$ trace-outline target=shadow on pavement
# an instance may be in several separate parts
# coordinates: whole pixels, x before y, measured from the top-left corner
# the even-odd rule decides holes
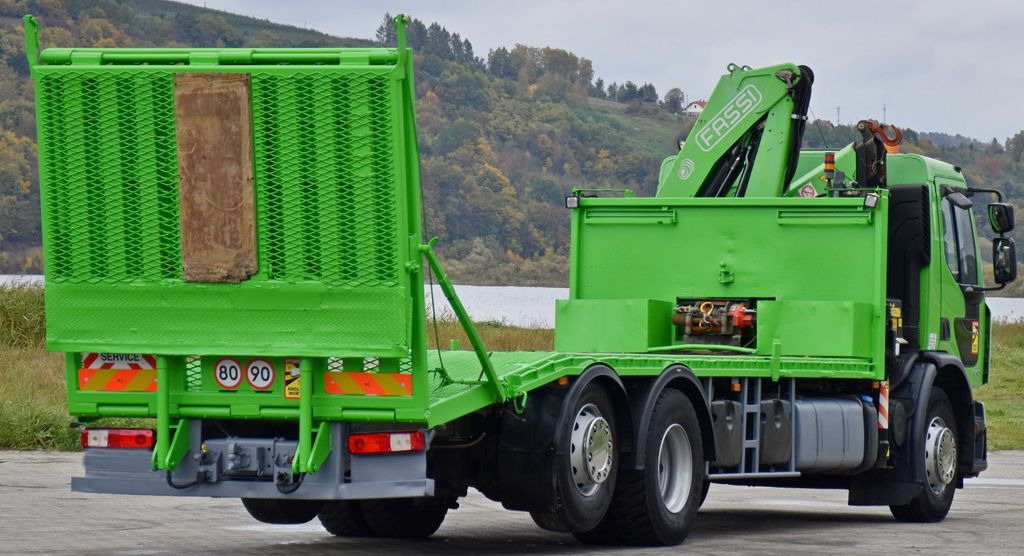
[[[443,530],[433,537],[425,540],[400,540],[365,538],[335,538],[328,536],[314,541],[273,545],[260,549],[261,556],[285,555],[296,556],[311,554],[334,553],[350,555],[363,554],[393,554],[400,556],[415,554],[433,555],[478,554],[504,555],[509,554],[567,554],[600,553],[614,554],[643,549],[635,547],[606,547],[585,545],[578,542],[571,535],[548,532],[538,529],[515,526],[503,529],[501,523],[494,523],[491,529],[470,533],[464,529],[447,532]],[[841,513],[825,513],[810,511],[782,511],[758,509],[754,510],[705,510],[701,512],[687,542],[679,550],[684,550],[686,545],[714,538],[721,539],[779,532],[791,534],[795,531],[827,530],[843,524],[868,526],[883,523],[895,523],[888,516]],[[829,545],[828,539],[814,537],[816,543],[823,547]],[[207,554],[221,555],[236,554],[236,551],[214,551]],[[666,547],[656,547],[656,551],[665,551]]]

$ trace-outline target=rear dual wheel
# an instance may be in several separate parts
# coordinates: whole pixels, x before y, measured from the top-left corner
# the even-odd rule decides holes
[[[599,544],[672,545],[681,543],[689,533],[705,492],[705,471],[701,431],[696,412],[687,397],[678,390],[666,389],[660,395],[653,409],[647,434],[644,470],[620,471],[612,503],[605,517],[593,530],[575,535],[584,542]]]
[[[419,498],[374,499],[368,500],[338,500],[325,502],[319,514],[320,522],[329,533],[341,537],[423,538],[427,538],[437,531],[446,516],[450,503],[449,498],[431,497]]]
[[[553,507],[531,510],[531,517],[541,527],[547,530],[576,533],[593,529],[607,512],[612,500],[618,473],[618,448],[616,424],[613,405],[606,391],[598,384],[591,382],[573,404],[568,414],[574,416],[566,421],[567,430],[556,431],[556,442],[561,442],[566,448],[567,456],[557,460],[554,468],[556,496]]]
[[[271,524],[301,524],[309,522],[317,516],[325,502],[318,500],[283,499],[266,499],[242,498],[242,504],[252,517],[261,522]]]

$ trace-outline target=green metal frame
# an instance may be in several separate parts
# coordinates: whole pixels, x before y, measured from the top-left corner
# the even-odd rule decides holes
[[[868,208],[861,197],[829,198],[578,198],[578,207],[572,210],[569,300],[560,302],[556,314],[555,348],[562,351],[610,352],[729,351],[739,355],[716,357],[734,361],[736,376],[755,376],[764,361],[751,356],[767,356],[769,376],[785,376],[778,362],[785,356],[824,357],[835,367],[819,376],[883,379],[885,369],[885,314],[888,192],[879,189],[877,206]],[[674,339],[670,316],[678,299],[759,299],[757,346],[688,346]],[[688,355],[674,355],[681,360],[691,360]]]
[[[181,420],[200,418],[297,419],[299,435],[295,472],[315,471],[330,450],[330,437],[316,432],[328,420],[424,422],[429,414],[430,372],[427,359],[423,259],[432,267],[472,340],[487,380],[460,382],[486,385],[497,401],[507,399],[506,390],[429,245],[422,243],[418,147],[416,141],[412,57],[406,41],[406,17],[396,17],[397,49],[38,49],[38,22],[26,16],[26,50],[38,93],[41,183],[47,272],[48,348],[66,352],[69,412],[85,419],[115,415],[157,418],[156,467],[172,469],[180,455]],[[195,284],[182,282],[177,254],[177,184],[171,104],[173,74],[182,72],[246,73],[251,75],[260,269],[253,278],[238,284]],[[157,392],[79,391],[77,370],[84,351],[157,354]],[[188,382],[212,372],[212,360],[223,356],[268,358],[279,363],[285,357],[299,358],[300,399],[285,399],[281,379],[265,392],[244,387],[224,393],[207,381],[198,389]],[[412,395],[387,397],[325,394],[323,377],[331,358],[360,366],[366,357],[379,359],[378,372],[412,372]],[[306,210],[317,210],[323,225],[311,230],[274,220],[273,206],[287,195]],[[344,193],[338,202],[309,196],[340,194],[326,188],[332,178],[374,188]],[[335,262],[314,259],[304,267],[288,249],[346,257]],[[329,149],[343,149],[334,178],[321,176]],[[142,224],[126,223],[121,210],[134,201]],[[293,143],[293,151],[263,152],[309,135],[318,143]],[[162,151],[137,142],[152,137],[168,137]],[[325,130],[323,109],[346,119]],[[282,134],[283,125],[304,125],[293,140]],[[332,203],[365,203],[326,213]],[[167,206],[163,213],[152,212],[160,201]],[[268,167],[267,156],[283,157]],[[390,182],[368,182],[389,175]]]

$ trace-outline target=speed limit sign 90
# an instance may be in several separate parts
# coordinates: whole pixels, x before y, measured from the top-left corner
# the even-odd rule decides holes
[[[240,363],[236,360],[232,358],[223,358],[217,361],[213,370],[215,380],[222,389],[232,390],[238,387],[242,379],[242,371]]]
[[[275,370],[273,366],[269,361],[261,359],[254,359],[248,363],[246,370],[246,380],[251,387],[257,390],[267,390],[273,386],[275,379]]]

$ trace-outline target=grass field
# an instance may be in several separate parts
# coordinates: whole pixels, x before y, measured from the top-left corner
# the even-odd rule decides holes
[[[79,445],[77,430],[68,427],[71,419],[66,412],[65,381],[62,355],[44,352],[43,300],[41,288],[27,286],[0,287],[0,449],[76,450]],[[976,391],[976,396],[987,404],[990,448],[994,450],[1024,448],[1024,324],[996,324],[993,335],[991,382]],[[497,351],[516,350],[551,350],[553,346],[553,331],[549,329],[520,328],[485,322],[477,325],[488,349]],[[438,323],[436,336],[446,349],[451,339],[457,339],[463,349],[469,349],[469,342],[457,323],[445,320]],[[104,425],[121,426],[134,422],[125,420],[105,420]],[[432,326],[428,331],[428,339],[434,344],[435,332]]]
[[[992,360],[989,383],[977,389],[974,396],[986,404],[989,450],[1013,449],[1017,450],[1024,449],[1024,323],[1006,324],[996,323],[993,328]]]

